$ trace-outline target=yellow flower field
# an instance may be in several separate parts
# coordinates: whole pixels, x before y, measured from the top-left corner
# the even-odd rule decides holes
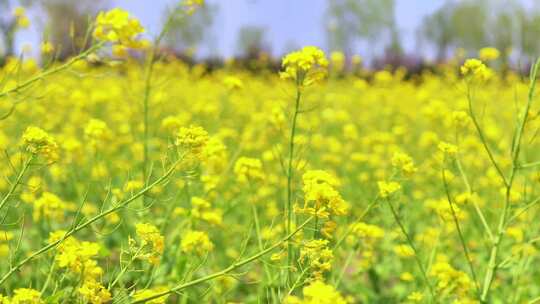
[[[484,59],[457,60],[411,78],[404,69],[372,71],[358,67],[355,73],[344,71],[338,53],[331,56],[314,47],[305,47],[284,57],[280,74],[266,69],[256,74],[229,66],[210,71],[201,65],[190,66],[176,59],[158,57],[156,42],[141,41],[142,25],[119,9],[98,15],[91,48],[70,60],[41,67],[33,61],[12,59],[0,72],[0,148],[2,152],[0,195],[0,303],[334,303],[540,303],[539,145],[540,105],[535,91],[537,64],[526,77],[490,64],[494,51],[484,50]],[[145,55],[146,61],[127,58],[133,49]],[[123,60],[108,59],[102,52],[108,47]],[[186,19],[200,2],[192,0],[186,11]]]

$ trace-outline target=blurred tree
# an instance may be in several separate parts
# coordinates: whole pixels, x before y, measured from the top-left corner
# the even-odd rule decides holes
[[[182,53],[190,55],[205,42],[211,43],[211,29],[214,21],[214,17],[217,13],[219,8],[215,5],[206,4],[197,9],[190,18],[185,18],[185,15],[179,12],[178,10],[169,8],[165,10],[164,16],[164,20],[171,18],[170,27],[164,38],[164,45],[178,53]]]
[[[42,0],[42,5],[47,15],[47,27],[45,31],[45,35],[49,41],[53,43],[57,49],[59,58],[66,58],[88,47],[87,35],[92,21],[99,10],[103,9],[102,0],[79,0],[75,1],[69,0]]]
[[[474,52],[487,45],[487,38],[486,29],[489,10],[484,0],[467,0],[467,1],[458,1],[452,11],[451,22],[455,37],[455,47],[462,48],[470,52]]]
[[[504,1],[492,2],[490,8],[492,12],[490,20],[488,20],[487,33],[489,44],[501,51],[501,58],[504,66],[507,66],[509,62],[509,56],[512,51],[516,51],[514,46],[519,46],[519,35],[515,35],[520,32],[520,24],[522,24],[525,11],[519,1],[511,0],[506,0]]]
[[[438,9],[431,14],[425,17],[419,30],[419,34],[436,48],[438,60],[445,60],[449,49],[463,48],[471,54],[475,55],[480,48],[488,46],[494,47],[501,51],[502,64],[508,64],[511,51],[520,52],[529,56],[537,55],[540,50],[540,44],[537,38],[540,34],[540,16],[537,10],[525,10],[521,1],[513,0],[463,0],[459,1],[453,0],[448,0]]]
[[[0,43],[2,47],[2,51],[0,58],[3,58],[14,55],[15,51],[15,35],[18,28],[17,25],[17,19],[14,15],[13,12],[16,6],[20,5],[25,7],[29,7],[36,1],[30,0],[23,0],[19,1],[11,0],[0,0]],[[0,59],[0,64],[4,61]]]
[[[447,1],[444,5],[435,11],[430,15],[425,16],[422,21],[419,31],[420,36],[421,36],[430,43],[434,45],[436,49],[436,57],[438,61],[445,61],[449,48],[454,44],[456,39],[452,22],[452,16],[454,7],[452,3]]]
[[[402,50],[401,43],[395,17],[395,0],[330,0],[326,14],[328,20],[327,25],[327,33],[329,46],[333,50],[338,50],[351,54],[354,44],[360,41],[365,41],[372,45],[383,44],[382,46],[388,51],[397,54],[401,54]]]
[[[525,56],[528,62],[532,62],[534,58],[540,56],[540,39],[537,37],[540,37],[540,11],[534,10],[528,13],[522,12],[521,21],[519,31],[519,48],[522,55]]]
[[[266,50],[268,50],[268,46],[265,39],[266,33],[266,29],[262,27],[254,26],[244,26],[239,29],[237,45],[238,49],[243,57],[256,57],[260,54]]]

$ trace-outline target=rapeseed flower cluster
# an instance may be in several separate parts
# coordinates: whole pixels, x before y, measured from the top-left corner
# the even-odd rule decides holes
[[[138,20],[130,17],[129,13],[119,8],[115,8],[107,12],[100,12],[97,17],[95,23],[95,28],[93,33],[93,37],[98,40],[113,43],[113,54],[120,56],[124,56],[127,52],[128,49],[141,49],[147,47],[148,43],[147,41],[139,39],[140,34],[144,33],[144,29]]]
[[[71,236],[66,236],[67,231],[59,230],[50,234],[48,241],[51,243],[60,242],[57,248],[57,253],[55,257],[55,261],[60,269],[65,268],[68,272],[77,276],[81,279],[82,283],[77,292],[87,301],[94,304],[95,303],[99,304],[106,303],[112,299],[111,293],[101,284],[101,280],[104,274],[103,270],[94,258],[98,256],[101,247],[98,243],[83,241],[82,242]]]
[[[58,145],[54,138],[47,133],[43,130],[37,127],[31,126],[26,129],[22,137],[27,149],[30,153],[43,156],[48,162],[53,162],[59,159],[59,150]]]
[[[331,285],[326,284],[323,282],[318,280],[313,282],[307,286],[303,288],[303,298],[299,298],[294,296],[288,296],[285,301],[286,304],[328,304],[332,303],[337,304],[346,304],[349,302]]]
[[[210,241],[208,234],[203,231],[190,230],[183,234],[182,240],[180,246],[181,250],[186,253],[189,254],[203,255],[213,250],[215,245]]]
[[[282,66],[284,70],[280,75],[282,79],[291,79],[295,81],[298,86],[308,86],[319,81],[325,77],[327,73],[328,60],[327,60],[324,52],[318,48],[313,46],[308,46],[285,56],[282,61]]]
[[[55,62],[45,71],[36,60],[10,58],[0,72],[4,77],[0,100],[0,113],[14,111],[0,122],[0,147],[5,165],[0,166],[0,253],[0,303],[101,303],[142,301],[157,294],[166,294],[147,303],[204,302],[335,303],[482,303],[529,302],[540,296],[537,239],[538,197],[538,106],[535,92],[529,92],[529,79],[511,70],[500,73],[496,50],[490,49],[459,66],[458,60],[412,76],[405,68],[373,70],[361,66],[361,58],[348,58],[343,52],[332,52],[328,63],[324,52],[311,46],[285,56],[281,74],[266,70],[254,73],[240,69],[232,61],[222,68],[188,64],[173,58],[96,64],[80,59],[60,73],[42,75],[64,65]],[[142,25],[119,9],[101,13],[95,25],[96,47],[108,43],[119,53],[144,46]],[[281,77],[295,84],[298,109],[293,108],[289,86]],[[153,62],[151,78],[142,76],[142,62]],[[40,80],[25,88],[17,87],[35,76]],[[327,75],[328,66],[330,75],[324,86],[313,85]],[[187,11],[201,1],[185,1]],[[521,104],[531,98],[530,108],[521,111]],[[139,105],[146,95],[148,108]],[[55,52],[51,44],[45,53]]]
[[[178,130],[176,138],[176,145],[180,147],[190,155],[201,158],[203,151],[207,144],[209,140],[209,136],[207,131],[203,127],[193,125],[188,127],[182,127]]]
[[[146,259],[152,264],[158,264],[160,258],[163,253],[164,249],[164,237],[160,233],[157,227],[151,224],[147,223],[139,223],[135,225],[137,235],[141,241],[141,246],[145,249],[138,254],[141,258]]]
[[[328,246],[330,241],[323,239],[315,239],[309,241],[302,245],[300,252],[299,260],[303,264],[308,268],[313,280],[322,280],[324,273],[330,271],[332,267],[332,263],[334,256],[332,250]]]
[[[321,170],[310,170],[303,174],[302,179],[303,183],[304,203],[302,206],[296,204],[294,209],[296,213],[313,215],[322,219],[328,219],[332,216],[342,216],[347,214],[349,206],[347,202],[342,197],[339,192],[335,189],[340,184],[337,178],[326,172]]]
[[[467,59],[460,69],[462,75],[463,75],[474,81],[486,81],[492,77],[493,73],[483,62],[477,59]]]
[[[257,181],[262,180],[264,176],[263,168],[261,160],[255,158],[241,157],[236,161],[234,168],[234,172],[237,178],[241,183],[245,183]]]

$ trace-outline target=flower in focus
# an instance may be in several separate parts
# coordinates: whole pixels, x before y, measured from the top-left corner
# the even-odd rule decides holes
[[[307,86],[312,84],[321,80],[326,76],[327,72],[328,61],[325,56],[324,52],[318,48],[313,46],[307,46],[298,51],[295,51],[286,55],[282,61],[282,67],[284,71],[279,74],[282,79],[293,79],[298,86]]]
[[[320,280],[317,280],[310,283],[310,284],[303,288],[303,299],[293,296],[287,296],[284,302],[287,304],[347,304],[348,301],[336,290],[333,286],[326,284]]]
[[[492,77],[493,73],[483,62],[477,59],[467,59],[460,69],[462,75],[472,80],[479,81],[485,81]]]
[[[141,49],[147,46],[147,41],[141,40],[139,39],[139,35],[145,31],[138,20],[130,17],[129,13],[119,8],[115,8],[107,12],[100,12],[97,17],[95,23],[95,28],[93,34],[94,38],[101,41],[113,43],[113,52],[117,55],[124,55],[126,48],[135,49]]]
[[[49,243],[53,243],[64,240],[57,245],[58,252],[55,257],[55,260],[60,268],[66,268],[75,274],[82,275],[85,282],[96,281],[103,275],[103,270],[93,258],[97,256],[100,249],[101,248],[99,244],[93,242],[81,241],[71,236],[63,240],[66,234],[65,231],[60,230],[50,234],[48,241]]]
[[[147,249],[144,253],[141,254],[142,257],[149,260],[150,263],[155,265],[159,263],[159,259],[163,253],[164,247],[164,237],[160,233],[157,227],[151,224],[145,223],[137,223],[136,226],[136,234],[142,241],[141,245]]]
[[[112,299],[111,293],[100,283],[96,281],[92,280],[86,280],[78,290],[80,294],[88,303],[97,304],[102,304],[109,303]]]
[[[326,172],[321,170],[309,170],[302,177],[303,182],[304,200],[304,205],[301,207],[295,204],[294,208],[295,212],[313,215],[326,220],[331,215],[335,215],[339,216],[347,214],[349,206],[343,199],[340,194],[335,188],[340,184],[337,178]]]
[[[25,131],[22,138],[29,152],[34,154],[41,155],[51,163],[58,159],[58,146],[55,140],[48,133],[41,129],[37,127],[29,126]]]
[[[185,151],[198,158],[200,157],[209,140],[209,136],[207,131],[203,128],[199,126],[192,126],[186,127],[181,127],[177,134],[176,141],[176,145],[184,149]]]
[[[300,255],[299,260],[302,264],[307,264],[312,272],[311,274],[314,279],[318,280],[322,279],[324,272],[331,271],[331,264],[334,257],[332,250],[328,246],[329,241],[322,239],[315,239],[311,240],[304,244],[300,251]]]

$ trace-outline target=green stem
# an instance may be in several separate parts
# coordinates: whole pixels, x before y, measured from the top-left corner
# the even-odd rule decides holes
[[[296,132],[297,124],[297,120],[299,112],[300,103],[301,95],[301,90],[298,83],[297,86],[297,91],[294,111],[290,136],[289,149],[288,165],[287,178],[287,218],[286,233],[289,234],[291,230],[292,220],[292,197],[293,193],[292,189],[293,173],[294,175],[293,167],[294,151],[295,145],[294,141]],[[292,267],[293,255],[291,243],[287,243],[287,262],[288,274],[287,279],[288,283],[291,279],[292,273]]]
[[[489,240],[493,240],[494,239],[493,234],[482,211],[478,205],[478,204],[475,199],[471,199],[471,201],[478,216],[485,230],[488,235]],[[472,189],[469,183],[460,161],[457,157],[456,160],[457,167],[464,182],[466,187],[467,192],[471,195],[473,194]]]
[[[364,218],[373,208],[378,202],[378,197],[379,196],[375,197],[373,201],[369,204],[358,218],[357,221],[362,221]],[[333,248],[334,250],[340,247],[352,231],[352,227],[350,224],[346,231],[340,239],[338,240]]]
[[[15,93],[29,86],[38,81],[42,80],[47,77],[67,69],[68,68],[78,61],[84,59],[102,47],[104,43],[98,43],[88,49],[82,53],[72,58],[63,64],[43,72],[19,84],[13,88],[0,92],[0,98],[2,98],[13,93]]]
[[[540,60],[539,58],[531,69],[530,82],[527,102],[523,111],[520,124],[516,130],[516,135],[512,145],[512,166],[509,179],[506,185],[506,198],[502,214],[499,219],[497,234],[492,247],[488,264],[488,269],[484,278],[484,282],[483,291],[481,297],[481,302],[486,304],[493,280],[499,267],[498,268],[497,258],[504,233],[506,225],[508,213],[510,206],[510,196],[512,189],[515,176],[519,168],[518,160],[521,148],[521,143],[525,127],[528,120],[528,113],[533,100],[536,86],[537,73],[540,66]]]
[[[137,258],[141,251],[143,250],[144,246],[140,246],[140,247],[137,251],[133,256],[131,256],[129,261],[125,267],[122,267],[120,272],[116,277],[109,285],[107,289],[110,290],[116,285],[126,272],[132,264]]]
[[[0,210],[2,210],[4,206],[8,201],[15,191],[20,184],[30,165],[30,164],[34,158],[34,154],[32,154],[24,164],[21,170],[17,176],[15,181],[11,186],[7,193],[4,197],[0,203]]]
[[[42,295],[47,289],[52,277],[54,273],[55,265],[56,265],[55,258],[53,258],[46,280],[41,290]]]
[[[484,134],[477,119],[473,109],[472,102],[473,99],[470,85],[468,83],[467,88],[467,94],[469,113],[472,121],[478,134],[485,151],[486,151],[491,162],[494,167],[499,175],[505,186],[509,185],[508,184],[507,180],[500,167],[496,161],[492,152],[488,144]]]
[[[354,255],[355,253],[356,255],[356,250],[351,250],[353,251],[350,251],[342,268],[340,272],[338,277],[334,283],[334,285],[337,289],[338,288],[344,276],[346,271],[350,264]]]
[[[478,297],[480,297],[480,289],[476,273],[470,257],[469,251],[465,241],[459,221],[456,214],[450,193],[445,173],[445,169],[443,167],[442,174],[442,178],[444,186],[447,199],[452,215],[461,244],[473,279]]]
[[[174,13],[170,13],[161,31],[155,40],[148,56],[145,69],[144,78],[144,86],[143,109],[143,125],[144,129],[143,148],[143,157],[144,161],[143,168],[143,181],[146,185],[147,180],[149,157],[149,107],[152,88],[152,78],[154,70],[154,66],[156,61],[156,55],[162,41],[172,24]]]
[[[538,297],[528,302],[527,304],[536,304],[540,303],[540,297]]]
[[[84,229],[99,220],[127,206],[138,198],[145,194],[157,185],[165,181],[169,177],[171,176],[176,169],[176,167],[181,160],[177,160],[161,177],[129,198],[106,211],[99,214],[76,226],[64,234],[64,237],[54,242],[48,244],[30,255],[15,265],[11,267],[9,271],[3,275],[0,281],[0,286],[12,275],[22,267],[22,266],[35,259],[42,254],[47,252],[56,247],[63,242],[69,237],[79,231]]]
[[[264,248],[262,240],[258,214],[256,205],[252,202],[252,211],[254,219],[257,236],[258,243],[259,249],[261,252]],[[272,278],[271,273],[266,264],[263,264],[267,278],[268,279],[270,284],[272,283]]]
[[[250,257],[235,263],[224,269],[215,273],[211,274],[189,282],[178,285],[170,289],[153,295],[143,299],[141,299],[131,302],[131,304],[142,303],[155,299],[159,298],[172,293],[176,293],[187,288],[212,280],[223,276],[236,269],[252,262],[267,254],[280,246],[291,238],[297,233],[305,227],[312,219],[312,217],[307,220],[295,230],[289,234],[284,238],[278,242],[269,247]]]
[[[436,300],[435,292],[428,279],[427,273],[420,259],[418,251],[412,239],[406,230],[390,200],[387,198],[385,199],[393,215],[394,219],[400,228],[401,231],[405,237],[408,244],[414,251],[414,257],[417,264],[420,270],[426,285],[427,285],[432,299]]]

